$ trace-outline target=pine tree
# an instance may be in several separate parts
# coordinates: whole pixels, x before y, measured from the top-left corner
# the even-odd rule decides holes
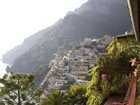
[[[42,93],[42,90],[40,89],[34,89],[33,85],[34,83],[34,76],[30,74],[19,74],[9,73],[11,74],[6,74],[0,79],[0,83],[2,84],[0,88],[0,105],[8,105],[6,104],[11,105],[33,105],[37,104],[38,99],[39,100]]]

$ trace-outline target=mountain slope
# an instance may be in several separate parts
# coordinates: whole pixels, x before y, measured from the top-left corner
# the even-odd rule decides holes
[[[43,34],[44,35],[40,34],[41,36],[32,47],[27,50],[22,54],[18,57],[13,58],[16,59],[14,63],[11,68],[6,71],[11,71],[29,73],[34,72],[42,65],[48,63],[53,57],[54,59],[54,54],[59,52],[60,53],[67,49],[71,46],[71,44],[82,39],[86,38],[98,38],[106,34],[113,35],[111,36],[117,35],[123,33],[131,28],[130,23],[127,7],[125,2],[121,0],[89,0],[87,3],[83,4],[80,8],[75,10],[75,11],[68,14],[62,20],[58,22],[50,29]],[[15,55],[17,51],[12,50]],[[4,58],[9,58],[6,54]],[[6,62],[10,62],[5,59],[4,60]],[[22,45],[21,46],[23,49]]]
[[[19,56],[23,54],[28,50],[34,46],[38,41],[39,39],[43,37],[44,34],[48,32],[52,27],[53,29],[53,26],[52,26],[48,28],[40,31],[36,33],[28,38],[24,39],[24,40],[23,44],[17,46],[9,51],[5,54],[4,54],[2,59],[4,63],[12,65],[14,63],[15,59],[19,57]]]
[[[109,44],[110,44],[113,39],[113,37],[107,36],[107,35],[99,39],[94,39],[86,38],[75,45],[73,47],[62,54],[58,55],[52,60],[49,62],[49,66],[45,68],[50,70],[49,71],[45,77],[44,75],[45,73],[42,74],[42,75],[36,76],[37,80],[40,80],[42,79],[41,84],[41,86],[47,89],[68,89],[68,87],[72,84],[79,83],[83,83],[88,82],[89,78],[88,71],[89,70],[95,65],[96,61],[99,57],[100,56],[105,53],[105,50]],[[44,77],[44,79],[40,78],[40,77]],[[40,81],[36,81],[38,82]]]

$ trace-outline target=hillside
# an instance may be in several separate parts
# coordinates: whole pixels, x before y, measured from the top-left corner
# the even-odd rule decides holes
[[[41,65],[46,64],[53,58],[55,53],[61,53],[69,48],[70,48],[71,44],[85,38],[99,38],[107,34],[112,36],[120,34],[125,32],[126,31],[131,29],[129,16],[128,13],[127,7],[125,2],[121,0],[89,0],[87,3],[83,4],[80,8],[75,10],[75,11],[69,13],[62,19],[55,24],[50,28],[44,29],[44,33],[35,34],[32,36],[39,36],[39,38],[32,43],[33,39],[29,40],[31,46],[25,46],[27,42],[25,42],[17,48],[12,50],[3,56],[3,61],[7,63],[13,64],[11,68],[7,70],[8,72],[15,71],[13,72],[27,73],[36,72],[36,71]],[[24,46],[28,47],[26,49],[22,46]],[[21,52],[23,53],[18,53]]]
[[[71,84],[78,83],[85,83],[89,81],[89,79],[88,70],[93,67],[94,67],[96,60],[103,54],[104,54],[106,48],[110,43],[113,39],[112,37],[106,35],[106,36],[103,37],[99,39],[96,39],[86,38],[75,45],[73,47],[71,50],[68,50],[62,54],[56,54],[56,57],[52,60],[49,62],[49,66],[48,67],[50,68],[48,73],[47,73],[45,77],[41,82],[42,82],[41,85],[42,86],[47,89],[68,89],[68,88]],[[39,78],[45,75],[44,74],[39,77],[38,75],[38,79]]]
[[[4,63],[12,65],[14,63],[15,59],[19,57],[19,56],[23,54],[31,48],[36,44],[37,44],[39,39],[43,37],[44,33],[45,34],[50,30],[56,25],[58,24],[56,24],[48,28],[42,30],[36,33],[28,38],[24,39],[24,40],[23,44],[17,46],[9,51],[5,54],[3,56],[2,60]]]

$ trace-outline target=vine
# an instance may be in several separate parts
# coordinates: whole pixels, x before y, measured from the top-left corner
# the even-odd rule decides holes
[[[129,62],[131,57],[135,57],[139,59],[139,57],[138,55],[140,54],[139,47],[139,43],[135,42],[135,40],[131,38],[126,38],[124,39],[116,40],[116,39],[111,43],[107,49],[107,53],[101,57],[100,57],[96,63],[96,66],[90,70],[90,74],[92,75],[92,78],[88,87],[86,95],[88,96],[88,100],[87,105],[100,105],[103,101],[104,99],[108,97],[112,94],[125,94],[126,90],[127,90],[130,78],[131,73],[130,66],[130,62]]]

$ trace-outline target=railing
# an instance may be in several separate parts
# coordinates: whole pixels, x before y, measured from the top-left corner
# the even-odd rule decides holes
[[[136,100],[137,86],[137,76],[132,76],[128,89],[126,95],[123,105],[135,105]]]

